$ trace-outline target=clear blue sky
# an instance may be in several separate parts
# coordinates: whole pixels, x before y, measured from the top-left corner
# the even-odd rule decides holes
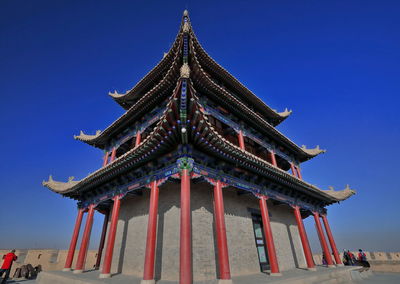
[[[175,38],[183,10],[187,7],[197,36],[210,55],[272,107],[281,110],[288,106],[294,113],[278,128],[300,145],[314,146],[318,144],[329,152],[304,164],[303,175],[306,180],[325,189],[330,185],[340,190],[348,183],[358,191],[357,195],[342,204],[329,207],[330,222],[339,248],[399,251],[400,226],[398,201],[400,197],[399,113],[400,67],[400,2],[396,1],[185,1],[40,1],[2,0],[0,4],[1,161],[0,180],[1,195],[0,218],[0,248],[67,248],[76,216],[75,202],[57,195],[42,187],[41,182],[51,174],[58,180],[65,180],[72,175],[79,179],[101,166],[101,152],[72,138],[82,129],[90,133],[103,129],[124,112],[106,93],[115,89],[122,92],[130,88],[160,60]],[[97,213],[91,247],[97,247],[102,219]],[[320,250],[311,218],[306,223],[313,247]]]

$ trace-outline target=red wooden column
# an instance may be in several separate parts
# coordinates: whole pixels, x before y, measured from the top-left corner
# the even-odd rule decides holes
[[[89,206],[89,208],[85,226],[84,233],[82,237],[81,245],[79,251],[78,257],[75,269],[73,273],[82,273],[84,268],[87,252],[89,244],[92,227],[93,223],[94,210],[94,206],[93,204]]]
[[[317,212],[313,212],[315,222],[318,234],[323,252],[325,256],[325,258],[327,262],[328,267],[334,267],[331,254],[328,247],[322,228],[319,217],[319,213]]]
[[[157,181],[153,181],[149,184],[151,189],[150,196],[149,215],[148,220],[147,235],[145,255],[144,268],[143,279],[142,284],[147,283],[155,283],[154,276],[155,255],[157,232],[157,225],[158,203],[159,190],[158,188]]]
[[[103,167],[107,165],[108,164],[109,152],[107,151],[104,156],[103,161]]]
[[[140,131],[137,131],[136,135],[135,146],[136,147],[140,145],[141,141],[141,135]]]
[[[277,163],[275,155],[275,152],[273,151],[270,152],[271,161],[272,165],[276,167],[277,167]]]
[[[298,227],[300,237],[302,244],[303,249],[306,260],[308,270],[314,271],[316,270],[312,255],[312,254],[307,236],[303,222],[300,211],[298,206],[293,206],[294,212],[294,213]]]
[[[245,150],[245,144],[242,130],[239,130],[238,135],[238,139],[239,145],[242,150]]]
[[[297,166],[295,167],[297,171],[297,175],[299,179],[302,179],[302,176],[301,171],[299,167],[300,166]]]
[[[113,199],[114,202],[112,210],[110,227],[108,236],[107,240],[107,244],[102,271],[99,277],[102,278],[107,278],[111,277],[110,271],[111,267],[113,252],[118,221],[120,206],[120,196],[116,195]]]
[[[214,186],[214,214],[216,231],[217,243],[218,254],[219,274],[219,279],[224,280],[231,280],[228,247],[227,243],[226,228],[224,214],[224,204],[223,199],[222,184],[220,180],[217,180]]]
[[[95,267],[96,270],[98,270],[100,266],[101,259],[104,246],[107,229],[109,216],[109,212],[108,211],[104,213],[104,218],[102,230],[101,237],[98,250],[96,262]]]
[[[269,198],[265,196],[260,196],[259,201],[260,206],[263,225],[264,232],[266,240],[268,252],[268,256],[271,270],[270,276],[280,276],[279,268],[276,253],[270,222],[268,210],[266,200]]]
[[[67,256],[65,265],[63,271],[70,271],[71,269],[72,264],[75,252],[77,242],[82,221],[82,219],[84,211],[83,209],[78,209],[78,213],[74,229]]]
[[[297,177],[297,172],[293,163],[291,162],[290,161],[291,172],[292,170],[292,175]]]
[[[337,266],[343,266],[343,264],[337,249],[332,233],[327,219],[326,215],[321,215],[324,223],[325,228],[328,238],[335,260]]]
[[[192,283],[192,262],[191,239],[191,219],[190,196],[190,177],[189,170],[185,168],[181,173],[181,201],[180,224],[180,279],[179,284],[188,284]]]
[[[113,147],[111,154],[110,162],[114,161],[116,157],[116,147]]]

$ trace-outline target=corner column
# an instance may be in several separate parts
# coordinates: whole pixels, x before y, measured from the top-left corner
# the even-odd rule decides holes
[[[109,152],[107,151],[104,156],[103,161],[103,166],[102,164],[103,167],[107,165],[108,163],[109,156]]]
[[[217,180],[214,186],[214,214],[216,229],[217,245],[218,253],[219,275],[219,283],[223,283],[225,284],[232,283],[230,271],[229,259],[228,246],[227,244],[226,229],[224,214],[224,204],[223,199],[222,184],[220,180]]]
[[[154,275],[155,255],[157,232],[157,225],[158,203],[159,190],[158,188],[157,181],[152,181],[150,184],[150,200],[148,221],[146,245],[144,267],[143,279],[140,284],[155,284]]]
[[[343,264],[337,249],[328,221],[326,215],[321,215],[324,223],[325,228],[328,238],[335,260],[337,266],[343,266]]]
[[[85,262],[89,244],[92,227],[93,223],[94,209],[95,205],[93,204],[89,206],[89,208],[85,226],[84,233],[82,237],[81,245],[79,251],[78,257],[75,269],[73,272],[74,274],[82,273],[85,265]]]
[[[83,209],[78,209],[78,214],[76,220],[74,229],[72,237],[69,248],[68,253],[63,271],[70,271],[71,269],[74,256],[77,242],[81,225],[84,211]]]
[[[319,217],[319,213],[317,212],[313,212],[315,222],[317,230],[321,245],[325,258],[327,262],[327,266],[330,267],[334,267],[330,251],[329,250],[322,228]]]
[[[107,229],[109,216],[109,212],[108,211],[104,213],[104,218],[102,230],[101,237],[98,250],[96,262],[95,267],[96,271],[97,270],[99,269],[101,260],[102,254],[104,247],[105,240]]]
[[[191,218],[190,195],[190,174],[188,169],[184,168],[181,172],[181,200],[180,223],[180,277],[179,284],[192,284],[192,262],[191,239]]]
[[[270,153],[271,162],[273,166],[278,167],[277,164],[275,153],[276,152],[272,151]]]
[[[293,163],[291,162],[290,161],[290,165],[292,173],[293,176],[298,177],[296,169]]]
[[[274,242],[271,228],[270,223],[269,215],[266,200],[269,198],[266,196],[260,196],[259,198],[259,202],[260,206],[263,225],[264,232],[266,240],[268,252],[268,256],[271,270],[270,276],[281,276],[279,269]]]
[[[239,145],[242,150],[245,150],[245,144],[242,130],[239,130],[238,135],[238,139]]]
[[[295,166],[295,168],[297,171],[297,176],[300,178],[298,179],[302,179],[302,176],[301,171],[299,167],[300,166]]]
[[[102,278],[107,278],[111,277],[110,271],[111,269],[112,259],[115,240],[116,233],[119,214],[120,206],[120,195],[117,195],[113,197],[114,204],[113,205],[111,219],[110,227],[108,236],[107,240],[107,244],[102,271],[99,277]]]
[[[308,239],[303,222],[301,215],[299,206],[292,206],[294,210],[294,213],[295,217],[298,227],[300,237],[302,244],[303,249],[306,260],[308,270],[312,271],[316,270],[311,251]]]
[[[140,145],[141,141],[141,134],[139,130],[138,130],[136,134],[135,145],[135,147],[138,147]]]
[[[111,154],[110,162],[114,161],[116,157],[116,147],[113,147]]]

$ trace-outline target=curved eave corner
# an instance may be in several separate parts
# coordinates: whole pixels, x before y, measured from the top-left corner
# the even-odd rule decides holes
[[[326,150],[324,149],[320,149],[320,146],[318,145],[314,148],[308,148],[304,145],[303,144],[300,148],[305,155],[305,157],[299,161],[303,162],[309,160],[321,154],[326,152]]]
[[[108,95],[113,98],[113,99],[119,103],[123,103],[123,99],[124,97],[129,91],[126,92],[122,94],[118,93],[115,89],[114,92],[109,92]]]
[[[164,53],[162,58],[157,65],[148,72],[134,87],[124,93],[121,94],[116,91],[108,93],[110,97],[114,99],[120,106],[127,110],[131,107],[131,103],[128,102],[131,98],[140,93],[141,92],[137,93],[137,89],[148,80],[154,73],[158,71],[158,68],[164,64],[168,63],[168,59],[173,59],[179,44],[180,40],[179,40],[183,32],[186,32],[191,29],[190,22],[187,9],[183,13],[181,25],[178,33],[171,47],[168,52]],[[184,20],[187,16],[188,20],[186,23]]]
[[[69,177],[68,182],[61,182],[53,180],[52,176],[50,174],[48,181],[43,180],[42,185],[46,187],[52,191],[63,195],[69,192],[69,190],[79,183],[81,181],[74,181],[74,177]]]
[[[334,202],[338,202],[343,201],[351,197],[351,196],[356,194],[356,192],[353,188],[352,190],[348,184],[345,189],[337,191],[334,190],[333,187],[329,187],[329,190],[322,190],[322,192],[326,194],[334,200]]]
[[[292,114],[292,110],[288,110],[288,108],[284,108],[286,109],[282,112],[277,112],[277,111],[275,112],[279,115],[280,119],[280,122],[284,121],[287,118]]]
[[[99,145],[99,141],[97,141],[100,136],[102,133],[102,131],[101,130],[97,130],[95,134],[93,135],[86,134],[82,131],[81,130],[79,135],[74,135],[74,139],[77,140],[81,141],[92,146],[94,146],[102,149],[101,145]]]

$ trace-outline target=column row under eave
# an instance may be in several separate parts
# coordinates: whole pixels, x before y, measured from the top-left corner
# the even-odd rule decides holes
[[[192,251],[190,189],[190,173],[188,169],[182,169],[181,174],[180,251],[180,259],[179,284],[189,284],[193,282],[192,265]],[[226,283],[231,282],[231,275],[229,261],[229,253],[226,232],[223,196],[223,183],[218,180],[214,180],[214,215],[216,227],[216,238],[217,242],[219,279]],[[160,181],[153,181],[149,184],[150,190],[150,198],[147,233],[144,263],[143,284],[155,283],[154,276],[157,230],[158,200],[159,191],[158,186]],[[64,271],[71,270],[75,250],[84,213],[88,212],[84,231],[74,273],[79,273],[83,272],[92,228],[95,205],[90,205],[87,210],[79,209],[75,226],[65,265]],[[258,195],[259,203],[270,266],[270,275],[276,276],[281,275],[280,273],[273,235],[270,223],[267,202],[268,197],[264,195]],[[100,278],[106,278],[111,276],[110,272],[120,207],[121,196],[117,195],[113,199],[113,204],[104,260]],[[294,213],[308,269],[312,271],[316,269],[307,236],[302,219],[299,206],[293,206]],[[313,213],[324,256],[329,268],[334,266],[320,221],[320,216],[318,212]],[[336,264],[339,266],[343,265],[337,250],[326,215],[322,215],[323,221]],[[102,258],[101,253],[97,256]]]

